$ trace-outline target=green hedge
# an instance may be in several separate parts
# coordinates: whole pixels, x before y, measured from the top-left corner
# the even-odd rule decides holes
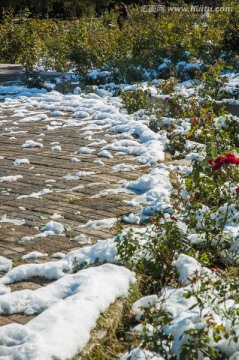
[[[140,7],[130,8],[130,18],[124,20],[123,26],[120,30],[117,22],[118,14],[114,12],[97,18],[93,17],[86,17],[73,21],[63,21],[28,19],[19,24],[13,23],[13,13],[9,11],[5,12],[3,22],[0,26],[0,62],[22,63],[26,70],[33,70],[37,61],[41,60],[46,68],[58,71],[66,71],[73,67],[82,75],[92,68],[99,68],[103,66],[110,70],[114,69],[115,79],[129,81],[139,81],[143,79],[144,75],[141,69],[156,70],[165,58],[170,59],[171,63],[165,76],[173,75],[176,70],[175,65],[180,61],[208,63],[214,63],[221,55],[229,62],[237,63],[239,35],[239,12],[230,13],[226,12],[218,13],[212,13],[208,18],[194,13],[181,13],[161,14],[157,17],[153,14],[143,13]]]

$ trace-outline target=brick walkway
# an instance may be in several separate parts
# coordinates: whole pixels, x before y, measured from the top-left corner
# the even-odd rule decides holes
[[[122,163],[140,165],[135,160],[134,156],[122,155],[115,155],[114,159],[100,158],[96,155],[102,146],[93,146],[96,150],[94,154],[84,155],[86,154],[74,155],[75,151],[81,147],[89,145],[93,140],[86,140],[81,126],[60,128],[53,131],[45,131],[44,127],[49,123],[43,120],[27,122],[22,122],[23,118],[14,114],[15,108],[10,107],[2,102],[0,106],[0,177],[19,175],[23,177],[15,181],[0,182],[0,218],[5,215],[10,219],[22,219],[26,221],[22,226],[7,222],[0,223],[0,254],[13,260],[13,266],[32,261],[36,263],[53,260],[50,256],[57,251],[66,253],[73,249],[79,248],[79,244],[73,240],[76,236],[83,234],[93,242],[99,239],[112,238],[116,232],[116,228],[100,230],[95,230],[88,228],[77,228],[91,220],[98,220],[116,217],[129,212],[138,212],[137,208],[125,205],[122,201],[130,198],[134,195],[123,192],[112,195],[105,195],[94,197],[105,189],[119,188],[122,181],[135,179],[149,171],[148,167],[138,167],[137,171],[110,173],[112,165]],[[66,236],[55,235],[35,239],[31,241],[21,242],[22,237],[38,235],[55,212],[63,217],[55,220],[64,225]],[[35,289],[48,283],[45,279],[34,278],[30,281],[11,284],[12,291],[24,289]],[[25,323],[33,317],[17,314],[9,316],[0,316],[0,325],[14,322]],[[38,251],[48,253],[50,257],[33,260],[22,260],[22,256],[32,251]],[[68,174],[73,175],[80,171],[95,171],[94,175],[88,176],[75,180],[67,180],[63,177]],[[37,141],[42,138],[43,148],[21,148],[22,143],[30,139]],[[94,136],[110,143],[114,139],[109,132],[103,131]],[[28,197],[22,198],[18,197],[31,195],[47,188],[53,191],[38,198]],[[27,158],[31,164],[13,165],[14,160]],[[60,142],[62,151],[52,151],[53,142]],[[33,109],[33,115],[44,113],[50,117],[50,112]],[[105,166],[94,164],[93,160],[104,160]],[[76,157],[81,161],[74,163],[70,162],[71,157]],[[66,120],[71,117],[70,113],[60,119]],[[46,181],[50,179],[56,182]]]

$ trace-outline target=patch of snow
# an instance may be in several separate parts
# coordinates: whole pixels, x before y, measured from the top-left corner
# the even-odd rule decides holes
[[[63,116],[66,114],[64,112],[57,110],[56,110],[52,112],[51,115],[53,117]]]
[[[106,150],[103,150],[99,152],[98,155],[100,157],[105,157],[111,159],[113,158],[113,156],[110,152]]]
[[[54,151],[61,151],[61,146],[59,145],[55,145],[57,146],[53,146],[52,149]]]
[[[9,259],[0,255],[0,271],[3,272],[9,272],[7,271],[11,270],[12,266],[12,260]]]
[[[160,165],[158,167],[151,170],[150,174],[146,174],[142,176],[138,179],[127,183],[123,186],[132,191],[137,195],[132,201],[145,204],[150,203],[150,205],[143,208],[139,217],[143,220],[148,218],[156,212],[161,211],[165,211],[172,212],[172,207],[170,203],[170,197],[172,186],[169,177],[169,172]]]
[[[14,165],[29,164],[30,164],[29,160],[25,158],[26,159],[16,159],[13,164]]]
[[[104,166],[106,164],[104,162],[99,159],[100,160],[95,160],[93,163],[95,164]]]
[[[177,260],[173,262],[172,261],[172,266],[176,267],[179,270],[180,274],[179,279],[178,279],[181,283],[185,285],[190,283],[190,281],[195,274],[202,275],[206,273],[206,272],[211,274],[210,270],[202,266],[195,258],[188,256],[184,254],[180,254]]]
[[[91,242],[90,238],[87,237],[83,234],[81,234],[72,239],[74,241],[80,244],[81,245],[90,245],[91,243]]]
[[[128,164],[122,163],[120,164],[115,165],[111,168],[111,172],[127,171],[131,171],[135,170],[135,166]]]
[[[55,183],[57,181],[53,179],[48,179],[44,182],[47,184]]]
[[[8,176],[0,177],[0,183],[5,182],[9,182],[18,181],[16,180],[20,179],[24,177],[21,175],[11,175],[13,176]]]
[[[43,253],[36,251],[32,251],[34,252],[31,252],[23,256],[22,257],[23,260],[30,259],[35,259],[44,257],[48,257],[48,254],[47,253]]]
[[[63,216],[59,214],[55,213],[49,217],[54,220],[61,218],[63,218]]]
[[[75,112],[72,116],[74,118],[85,118],[89,117],[89,113],[84,111],[79,111]]]
[[[79,180],[80,178],[92,175],[96,174],[94,173],[96,172],[86,171],[82,171],[78,172],[78,173],[74,175],[68,174],[62,177],[65,179],[70,181],[71,180]],[[82,185],[81,186],[82,188]]]
[[[136,215],[132,213],[128,214],[130,215],[123,215],[121,219],[124,222],[132,224],[139,224],[140,222],[140,216]]]
[[[60,252],[56,252],[58,253],[55,253],[50,257],[63,259],[65,258],[65,254]]]
[[[44,189],[36,193],[33,193],[29,195],[22,195],[17,197],[17,199],[30,198],[42,198],[40,197],[44,195],[52,192],[52,190],[48,189]]]
[[[76,151],[75,154],[90,154],[96,150],[92,149],[91,149],[87,147],[82,147]]]
[[[155,305],[156,304],[158,300],[158,296],[156,295],[150,295],[141,298],[134,303],[132,307],[132,310],[136,316],[136,319],[139,320],[141,320],[140,319],[144,313],[144,310],[142,309],[148,308]]]
[[[125,268],[109,264],[107,264],[96,267],[83,270],[75,274],[68,274],[51,284],[33,291],[24,290],[0,296],[0,309],[6,313],[22,312],[26,314],[42,313],[25,325],[17,324],[11,324],[0,328],[0,336],[1,340],[0,349],[0,353],[6,357],[28,360],[51,360],[53,357],[61,359],[71,358],[78,352],[83,349],[90,337],[90,331],[95,327],[98,317],[119,297],[126,296],[128,292],[129,286],[135,282],[134,274]]]
[[[20,147],[24,148],[35,147],[39,148],[43,148],[43,144],[38,142],[36,142],[32,140],[26,140],[25,143]]]
[[[51,221],[46,224],[46,225],[43,229],[44,232],[50,232],[54,234],[62,234],[64,231],[64,226],[60,223],[52,221]]]
[[[71,158],[70,162],[73,163],[79,162],[80,160],[78,158],[74,157],[72,158]]]
[[[120,360],[165,360],[163,357],[158,354],[155,354],[149,351],[149,350],[138,348],[136,348],[134,349],[120,357]]]
[[[79,225],[78,228],[83,228],[83,227],[92,229],[96,230],[100,230],[107,229],[113,227],[115,223],[118,220],[115,218],[107,218],[109,219],[94,220],[90,220],[84,225]]]
[[[93,175],[96,173],[92,171],[81,171],[76,174],[78,177],[84,177],[88,176]]]
[[[6,214],[4,215],[0,218],[0,223],[11,223],[17,226],[20,226],[26,223],[25,219],[13,219],[7,218],[7,215]]]

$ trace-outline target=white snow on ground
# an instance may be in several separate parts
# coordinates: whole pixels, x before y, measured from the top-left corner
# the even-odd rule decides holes
[[[15,324],[11,324],[0,328],[0,355],[10,358],[17,358],[20,360],[49,360],[55,357],[60,359],[64,359],[72,357],[84,347],[90,338],[90,332],[94,327],[99,316],[103,312],[114,302],[117,297],[126,296],[128,291],[129,285],[135,282],[134,274],[124,268],[114,265],[106,264],[94,268],[90,268],[80,271],[75,274],[68,274],[51,284],[33,291],[24,290],[15,292],[9,295],[2,295],[0,299],[0,306],[1,312],[8,313],[19,311],[29,314],[38,313],[42,313],[25,325]]]
[[[29,160],[25,158],[23,159],[16,159],[13,164],[14,165],[29,164],[30,164]]]
[[[35,276],[39,276],[51,280],[60,278],[66,275],[66,272],[72,272],[76,266],[87,265],[93,265],[96,261],[96,260],[102,263],[106,262],[111,263],[117,263],[116,256],[117,252],[116,243],[112,240],[102,240],[91,246],[88,246],[72,251],[65,255],[61,253],[59,257],[57,252],[54,257],[58,257],[62,258],[58,261],[49,262],[38,264],[26,264],[15,267],[0,279],[0,284],[6,285],[12,283],[30,279]]]
[[[19,241],[20,244],[23,243],[31,241],[35,239],[44,238],[44,237],[56,235],[61,236],[65,236],[64,231],[64,226],[60,223],[59,223],[52,220],[46,224],[42,229],[42,232],[36,235],[30,236],[26,236],[22,237]],[[59,218],[59,216],[56,217]]]
[[[78,111],[76,112],[71,116],[74,118],[87,118],[89,115],[90,114],[84,111]]]
[[[111,127],[111,131],[120,132],[128,132],[138,137],[140,142],[144,146],[135,146],[129,145],[124,143],[123,145],[116,142],[114,146],[118,147],[118,151],[122,151],[127,154],[138,155],[137,158],[138,161],[143,164],[154,164],[160,160],[164,160],[164,144],[166,140],[162,135],[155,133],[143,124],[132,119],[129,123],[121,125],[116,125]]]
[[[18,242],[20,243],[18,244],[25,244],[23,243],[28,242],[36,239],[45,238],[49,236],[57,235],[60,236],[65,236],[65,234],[61,233],[62,234],[57,234],[52,231],[44,231],[40,233],[32,236],[25,236],[21,238]]]
[[[81,171],[76,174],[78,177],[83,177],[91,175],[94,175],[96,173],[92,171]]]
[[[78,158],[74,157],[70,160],[71,163],[75,163],[80,161]]]
[[[156,304],[158,300],[158,296],[156,295],[150,295],[141,298],[134,303],[132,307],[132,310],[136,316],[136,320],[140,320],[140,319],[144,313],[144,310],[142,309],[148,308]]]
[[[123,220],[130,223],[134,223],[135,218],[135,223],[139,223],[139,219],[142,221],[149,218],[152,215],[157,212],[162,211],[172,212],[172,208],[170,202],[170,197],[172,186],[169,177],[169,171],[165,169],[166,165],[161,164],[151,170],[151,172],[140,177],[137,180],[128,182],[122,186],[136,194],[133,200],[134,205],[140,205],[141,203],[145,204],[137,218],[134,214],[128,216],[124,216]],[[149,206],[145,206],[146,203]]]
[[[68,267],[71,268],[75,263],[80,265],[85,263],[89,265],[93,264],[97,260],[100,262],[106,262],[115,263],[116,261],[116,253],[117,255],[116,243],[112,240],[103,240],[99,241],[95,244],[91,246],[87,246],[78,250],[72,251],[66,255],[64,259],[68,262]]]
[[[131,171],[135,170],[135,166],[128,164],[122,163],[120,164],[115,165],[111,168],[111,172],[127,171]]]
[[[131,213],[127,215],[123,215],[121,219],[124,222],[132,224],[139,224],[140,222],[140,216],[133,214],[135,213]]]
[[[55,253],[50,257],[54,258],[58,258],[62,259],[66,256],[64,255],[66,254],[59,252]]]
[[[11,270],[12,266],[12,262],[11,260],[6,258],[7,257],[0,256],[0,271],[3,272],[9,272],[7,271]]]
[[[39,264],[31,264],[21,265],[14,268],[7,273],[4,277],[0,278],[0,284],[9,284],[20,281],[29,279],[35,276],[39,276],[43,277],[47,279],[58,279],[64,275],[64,270],[69,270],[69,264],[66,260],[65,262],[60,261],[56,262],[50,262]]]
[[[32,140],[26,140],[25,143],[20,147],[24,148],[35,147],[39,148],[43,148],[43,144],[38,142],[36,142]]]
[[[79,225],[78,228],[83,228],[83,227],[92,229],[96,230],[100,230],[107,229],[113,227],[117,220],[116,218],[107,218],[109,219],[95,220],[90,220],[84,225]]]
[[[30,259],[35,259],[45,257],[49,256],[48,255],[47,253],[43,253],[36,251],[32,251],[34,252],[31,252],[23,256],[22,257],[23,260]]]
[[[52,117],[64,116],[66,114],[64,112],[60,111],[53,111],[51,114]]]
[[[48,119],[48,116],[45,114],[36,114],[38,115],[30,116],[24,116],[23,119],[17,120],[20,122],[18,123],[26,122],[37,121],[44,120]]]
[[[164,360],[164,358],[157,354],[153,354],[153,353],[147,350],[138,348],[136,348],[134,349],[128,353],[127,353],[120,358],[120,360]]]
[[[119,187],[118,188],[110,189],[106,189],[101,191],[97,194],[92,196],[91,198],[96,198],[101,197],[105,195],[114,195],[120,193],[125,193],[132,194],[132,191],[129,190],[123,187],[122,186],[128,182],[123,181],[123,185]],[[137,206],[139,204],[137,201],[137,205],[136,202],[135,201],[135,203]]]
[[[93,164],[94,163],[95,164],[104,166],[105,164],[102,160],[98,159],[100,160],[94,160]]]
[[[52,192],[52,190],[48,189],[44,189],[38,192],[33,193],[29,195],[22,195],[18,196],[18,199],[29,198],[27,197],[36,198],[40,198],[44,195]]]
[[[92,149],[91,149],[87,147],[82,147],[75,152],[77,154],[90,154],[96,150]]]
[[[21,175],[11,175],[13,176],[8,176],[0,177],[0,183],[4,182],[8,182],[17,181],[19,179],[23,178],[23,176]]]
[[[199,276],[201,276],[207,273],[208,275],[212,276],[212,272],[208,269],[204,267],[202,267],[200,263],[195,259],[184,254],[180,254],[177,260],[172,263],[173,266],[179,270],[180,275],[178,279],[183,285],[186,285],[190,283],[190,280],[195,274],[196,271]]]
[[[96,140],[91,143],[87,145],[91,147],[93,146],[97,146],[106,144],[108,142],[106,140],[102,140],[94,139]]]
[[[53,146],[52,149],[54,151],[61,151],[61,146],[59,145],[55,145],[57,146]]]
[[[97,318],[117,297],[126,295],[130,284],[134,283],[134,274],[124,268],[110,264],[78,270],[98,262],[117,263],[117,252],[116,243],[112,240],[102,240],[91,246],[86,246],[66,254],[58,253],[51,255],[61,260],[37,264],[25,264],[12,269],[10,260],[0,257],[0,268],[7,272],[0,280],[0,313],[5,314],[20,312],[27,314],[40,314],[26,325],[12,324],[0,328],[0,358],[26,360],[46,360],[55,357],[64,360],[73,356],[84,347],[89,338],[90,331],[95,325]],[[63,95],[55,91],[49,92],[21,87],[13,87],[6,90],[12,92],[12,100],[4,94],[1,98],[6,98],[5,105],[18,108],[24,100],[24,106],[30,109],[28,113],[23,108],[21,116],[25,117],[24,121],[49,120],[46,114],[36,115],[35,111],[44,110],[51,111],[51,117],[63,116],[69,112],[73,113],[72,120],[62,118],[51,120],[43,130],[52,131],[60,127],[76,127],[83,126],[85,140],[92,142],[76,150],[77,154],[92,154],[111,159],[118,154],[134,155],[139,163],[156,166],[149,173],[134,181],[128,182],[117,189],[109,189],[107,193],[116,193],[122,191],[134,193],[134,199],[126,203],[130,205],[141,205],[140,215],[130,213],[122,218],[129,223],[137,223],[148,218],[157,211],[172,212],[170,197],[172,187],[169,177],[170,166],[156,164],[164,158],[164,146],[167,142],[165,133],[156,134],[147,127],[146,121],[121,111],[121,99],[111,97],[109,92],[101,89],[95,94],[81,94]],[[195,305],[195,298],[185,299],[184,295],[192,286],[190,279],[196,271],[202,276],[209,276],[213,281],[213,276],[209,270],[203,267],[193,258],[181,254],[173,264],[179,270],[179,282],[184,288],[164,288],[163,305],[173,316],[172,324],[164,330],[174,338],[173,349],[177,355],[182,343],[180,338],[183,331],[197,325],[201,321],[198,307],[191,308]],[[28,280],[35,276],[41,276],[47,279],[56,281],[34,291],[24,290],[11,293],[7,285],[17,281]],[[26,237],[22,241],[27,241],[50,235],[64,236],[64,225],[50,220],[38,235]],[[162,298],[154,295],[139,300],[132,307],[138,320],[143,314],[145,307],[161,304]],[[132,360],[163,360],[163,358],[139,347],[124,355],[121,360],[126,360],[130,355]],[[89,220],[85,225],[78,226],[95,230],[111,228],[118,219]],[[112,167],[111,172],[135,170],[136,166],[122,163]],[[81,233],[71,240],[83,245],[90,244],[90,238]],[[186,156],[191,159],[197,152],[196,144],[187,141],[184,148],[192,152]],[[67,175],[66,179],[78,179],[84,176],[96,174],[93,172],[79,171],[76,175]],[[30,197],[38,198],[52,191],[47,188],[33,194],[20,196],[19,198]],[[100,141],[101,131],[119,133],[113,136],[109,133],[110,142]],[[185,135],[190,127],[189,121],[185,121],[176,128]],[[43,143],[27,140],[21,147],[43,147]],[[9,222],[17,225],[24,224],[26,220],[8,219],[5,215],[0,222]],[[48,255],[35,252],[23,256],[24,259],[32,259]],[[147,228],[134,230],[141,233],[144,241],[148,239]],[[238,350],[238,346],[233,343],[229,355]],[[224,339],[220,345],[225,347],[230,343],[230,339]],[[99,158],[91,162],[97,165],[105,165]],[[227,231],[238,231],[228,224]],[[208,309],[211,310],[210,301],[206,298]],[[199,241],[194,237],[198,234],[192,234],[192,241]],[[51,218],[55,220],[60,217],[55,214]],[[71,162],[77,162],[78,158],[73,158]],[[4,89],[0,88],[0,92],[5,94]],[[188,89],[182,87],[185,93]],[[169,122],[174,119],[164,119]],[[140,332],[140,325],[136,330]],[[37,140],[43,137],[42,133]],[[91,147],[97,147],[97,151]]]
[[[61,218],[63,218],[63,216],[57,213],[55,213],[49,217],[54,220]]]
[[[132,309],[138,321],[144,313],[144,309],[152,306],[171,314],[172,318],[169,325],[165,325],[162,329],[164,333],[173,337],[173,343],[171,349],[172,353],[178,356],[182,350],[182,346],[187,340],[185,332],[189,330],[207,328],[207,320],[215,322],[215,326],[224,326],[228,329],[233,328],[237,334],[239,326],[237,319],[235,322],[229,315],[230,310],[238,310],[238,305],[235,300],[223,300],[219,291],[212,284],[220,279],[220,273],[219,277],[209,269],[203,267],[193,258],[180,253],[178,258],[173,264],[179,271],[179,280],[184,286],[180,288],[168,287],[162,288],[161,296],[151,295],[137,300],[133,305]],[[226,338],[222,337],[217,343],[218,348],[222,350],[226,354],[227,358],[234,359],[239,349],[238,341],[233,340],[233,335]],[[204,307],[202,308],[195,295],[187,296],[189,292],[195,292],[199,298],[203,296]],[[207,285],[207,290],[200,295],[200,287],[203,280]],[[142,333],[144,327],[140,324],[133,329],[139,333]],[[156,330],[150,324],[146,324],[147,328],[152,334]],[[209,331],[210,343],[214,344],[213,335]],[[127,359],[128,353],[120,359]],[[132,350],[137,352],[137,349]]]
[[[87,117],[87,124],[84,129],[90,131],[90,130],[99,131],[103,129],[121,133],[132,136],[136,136],[140,142],[138,146],[133,139],[131,144],[126,142],[121,143],[117,141],[111,145],[127,154],[133,154],[137,155],[137,160],[143,164],[147,163],[152,164],[159,160],[164,160],[164,144],[166,140],[165,136],[155,133],[147,127],[148,126],[139,120],[135,121],[133,115],[129,115],[125,113],[121,113],[121,99],[112,97],[101,97],[95,94],[90,94],[86,95],[82,94],[63,95],[55,91],[47,92],[18,87],[10,89],[10,88],[5,91],[11,91],[16,94],[14,99],[5,99],[8,101],[12,100],[11,106],[15,106],[19,105],[22,96],[24,96],[25,105],[34,105],[35,109],[49,110],[53,112],[59,111],[64,113],[71,110],[76,117]],[[61,117],[61,126],[79,126],[83,124],[85,120],[81,121],[77,120],[68,121]],[[26,147],[34,146],[43,147],[43,144],[28,139],[22,146]],[[56,122],[55,124],[47,125],[47,129],[52,129],[60,125]],[[87,149],[79,150],[83,153],[89,153]]]
[[[48,179],[44,182],[47,184],[55,183],[57,181],[53,179]]]
[[[29,97],[34,95],[37,94],[42,94],[47,93],[47,90],[43,89],[40,90],[36,88],[27,88],[24,86],[16,85],[13,85],[9,86],[0,86],[0,94],[4,94],[0,96],[0,99],[3,100],[3,99],[12,100],[11,97],[14,96],[14,99],[16,95],[21,96],[25,96]]]
[[[83,234],[81,234],[72,239],[72,241],[76,241],[78,243],[82,245],[87,245],[91,244],[91,242],[90,238],[87,237]]]
[[[52,221],[51,221],[46,224],[46,225],[43,229],[44,232],[49,232],[55,234],[62,234],[64,231],[64,226],[60,223]]]
[[[69,180],[77,180],[81,178],[82,177],[86,177],[92,175],[96,174],[94,173],[96,172],[88,171],[82,171],[78,172],[78,173],[74,175],[68,174],[63,176],[64,179]]]
[[[111,159],[113,158],[113,156],[110,152],[106,150],[103,150],[99,152],[98,155],[98,156],[103,157],[105,157]]]
[[[6,214],[4,215],[0,218],[0,223],[11,223],[17,226],[20,226],[26,223],[25,219],[13,219],[7,218],[7,215]]]

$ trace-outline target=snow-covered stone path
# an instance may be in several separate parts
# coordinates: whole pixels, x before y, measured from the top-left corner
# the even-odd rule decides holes
[[[1,96],[0,109],[0,272],[0,359],[50,359],[54,356],[62,360],[71,357],[82,349],[89,339],[90,331],[95,325],[97,319],[117,297],[126,296],[130,284],[134,283],[134,275],[128,270],[117,265],[107,264],[80,270],[82,263],[93,263],[97,259],[115,264],[116,249],[112,239],[116,233],[117,218],[123,216],[128,223],[137,223],[137,215],[140,211],[140,196],[155,184],[150,177],[143,178],[159,160],[163,160],[163,140],[160,135],[154,133],[142,122],[136,122],[134,118],[120,112],[120,99],[93,94],[83,95],[63,95],[57,92],[36,92],[14,87],[16,94]],[[155,200],[151,193],[150,201]],[[138,177],[144,179],[137,182]],[[136,193],[139,201],[135,201]]]

